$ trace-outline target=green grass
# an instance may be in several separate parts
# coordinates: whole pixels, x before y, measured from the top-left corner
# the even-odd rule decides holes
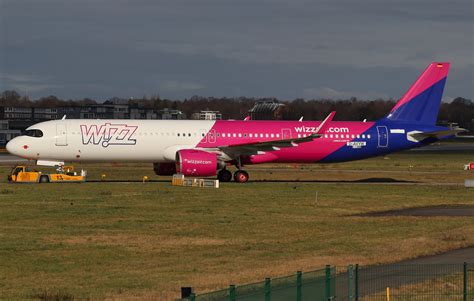
[[[350,263],[368,264],[390,262],[474,244],[474,219],[470,217],[380,217],[374,218],[349,216],[369,211],[441,204],[474,204],[473,192],[459,184],[473,174],[462,170],[462,165],[473,159],[469,153],[451,153],[445,154],[408,152],[384,158],[330,165],[287,165],[254,166],[249,169],[252,179],[353,180],[377,177],[419,181],[427,185],[410,185],[309,182],[252,182],[245,184],[225,183],[218,189],[172,187],[169,182],[140,183],[144,174],[154,180],[168,179],[154,176],[150,164],[94,164],[78,166],[87,169],[91,179],[98,180],[104,172],[109,180],[127,179],[137,182],[100,182],[76,184],[17,185],[2,183],[0,189],[0,296],[7,299],[56,295],[80,298],[130,298],[135,297],[171,300],[178,296],[179,287],[192,285],[199,292],[224,287],[231,283],[243,283],[262,280],[266,276],[286,275],[296,271],[316,269],[326,264],[343,265]],[[0,172],[6,177],[9,167],[2,166]],[[438,182],[447,184],[441,186],[431,185]]]

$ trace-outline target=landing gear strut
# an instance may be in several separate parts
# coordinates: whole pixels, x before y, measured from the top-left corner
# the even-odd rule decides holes
[[[227,182],[231,181],[232,177],[232,173],[226,169],[222,169],[218,172],[217,177],[220,182]]]
[[[234,174],[234,181],[239,183],[243,183],[247,182],[249,178],[249,174],[246,171],[242,170],[237,170]]]

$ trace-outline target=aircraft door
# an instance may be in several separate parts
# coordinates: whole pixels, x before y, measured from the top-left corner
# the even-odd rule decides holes
[[[215,143],[216,141],[216,131],[213,129],[211,129],[208,134],[208,142],[211,143]]]
[[[66,146],[68,145],[67,140],[67,128],[66,124],[61,123],[57,123],[56,126],[56,146]]]
[[[386,126],[377,126],[378,138],[378,147],[388,147],[388,130]]]
[[[292,137],[291,130],[286,128],[284,129],[282,129],[282,140],[284,140],[291,139]]]

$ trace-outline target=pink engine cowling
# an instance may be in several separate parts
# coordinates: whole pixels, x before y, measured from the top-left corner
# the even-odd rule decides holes
[[[185,149],[186,150],[181,150],[176,153],[176,169],[177,173],[181,173],[185,176],[201,176],[205,177],[210,176],[215,176],[217,172],[217,155],[209,152],[199,150]]]

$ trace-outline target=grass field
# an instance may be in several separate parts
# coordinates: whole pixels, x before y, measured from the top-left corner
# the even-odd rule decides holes
[[[273,165],[248,167],[252,179],[273,182],[223,183],[219,189],[172,187],[167,178],[154,176],[150,164],[94,164],[78,166],[88,170],[90,180],[99,180],[104,173],[110,182],[72,184],[15,185],[2,182],[0,190],[0,297],[7,299],[19,299],[46,294],[60,293],[78,298],[109,299],[151,298],[170,301],[177,297],[180,286],[192,286],[199,292],[225,287],[229,284],[259,281],[268,276],[286,275],[296,271],[316,269],[326,264],[345,265],[350,263],[369,264],[391,262],[461,247],[474,245],[474,219],[469,217],[355,217],[350,215],[372,211],[441,204],[474,204],[474,191],[461,186],[465,178],[473,178],[473,174],[462,170],[463,164],[474,160],[473,153],[432,153],[407,152],[383,158],[329,165]],[[0,175],[5,179],[11,166],[0,166]],[[364,179],[375,179],[375,184],[351,182]],[[155,181],[141,184],[144,175]],[[395,184],[391,180],[420,182]]]

